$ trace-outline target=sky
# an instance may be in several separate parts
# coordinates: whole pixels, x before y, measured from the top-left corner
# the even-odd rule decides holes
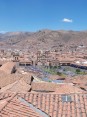
[[[87,0],[0,0],[0,32],[4,33],[5,32],[22,31],[27,31],[32,32],[37,31],[43,29],[60,30],[77,30],[75,31],[83,30],[87,30]]]

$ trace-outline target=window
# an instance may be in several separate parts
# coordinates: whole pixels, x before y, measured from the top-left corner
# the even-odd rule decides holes
[[[62,102],[72,102],[71,96],[69,95],[62,95],[61,98],[62,98]]]

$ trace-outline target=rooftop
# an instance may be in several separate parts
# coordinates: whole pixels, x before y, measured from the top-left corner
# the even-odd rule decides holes
[[[59,94],[66,94],[79,93],[84,93],[86,92],[81,89],[75,86],[72,85],[74,84],[68,84],[70,83],[66,84],[68,83],[64,84],[66,83],[62,84],[49,83],[41,82],[42,83],[37,82],[33,82],[31,86],[32,86],[32,90],[38,92],[53,92]]]
[[[0,103],[2,103],[3,103],[3,106],[0,104],[0,116],[3,117],[13,117],[11,116],[18,117],[28,117],[26,116],[33,117],[65,117],[87,117],[87,94],[68,94],[64,95],[55,93],[56,94],[40,93],[28,93],[24,94],[24,93],[15,94],[11,94],[11,95],[7,93],[3,94],[3,92],[0,96],[2,96],[2,98],[0,98]]]
[[[15,72],[16,68],[16,63],[12,62],[8,62],[4,64],[0,67],[0,70],[8,74],[10,74],[14,72]]]

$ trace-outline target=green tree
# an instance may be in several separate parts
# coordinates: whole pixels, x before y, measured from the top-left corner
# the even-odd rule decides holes
[[[61,76],[62,74],[63,73],[57,72],[57,75]]]
[[[76,73],[79,74],[81,72],[80,69],[76,69]]]

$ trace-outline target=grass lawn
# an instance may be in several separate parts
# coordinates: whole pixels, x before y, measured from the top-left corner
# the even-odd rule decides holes
[[[51,68],[45,68],[43,69],[44,71],[49,73],[53,75],[57,75],[65,77],[66,75],[65,74],[56,72],[56,69],[58,68],[53,67]]]

